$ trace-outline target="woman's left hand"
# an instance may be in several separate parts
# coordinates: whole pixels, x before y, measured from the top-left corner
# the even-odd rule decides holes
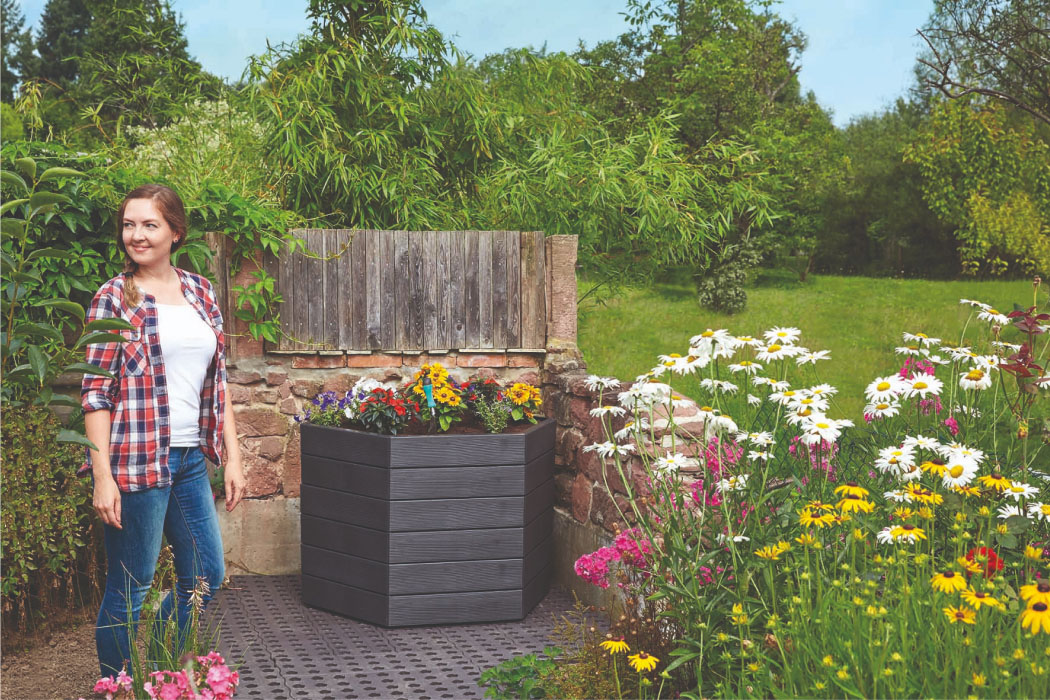
[[[232,511],[243,498],[246,485],[246,481],[243,470],[242,461],[240,455],[236,455],[229,458],[224,468],[224,481],[227,513]]]

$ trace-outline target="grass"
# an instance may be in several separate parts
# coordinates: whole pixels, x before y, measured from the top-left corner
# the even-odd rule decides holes
[[[748,309],[732,316],[700,309],[691,286],[659,284],[647,289],[629,289],[601,305],[584,299],[579,312],[579,344],[591,373],[631,380],[657,364],[657,354],[687,353],[689,338],[707,328],[725,328],[735,334],[757,335],[774,326],[793,326],[802,330],[801,344],[813,350],[831,350],[831,360],[817,364],[812,383],[827,382],[840,389],[833,414],[859,421],[864,404],[863,390],[873,378],[899,370],[903,360],[893,349],[903,344],[901,332],[921,332],[953,342],[959,342],[972,309],[959,303],[960,298],[977,299],[1008,313],[1017,304],[1030,307],[1034,298],[1030,281],[937,281],[812,275],[804,284],[773,271],[759,277],[748,291]],[[965,336],[971,340],[988,331],[988,324],[972,319]],[[686,394],[698,400],[701,396],[694,379],[675,384]],[[594,286],[581,281],[581,294]],[[1040,305],[1046,306],[1044,287],[1040,291]],[[1003,338],[1011,341],[1015,331],[1010,328]]]

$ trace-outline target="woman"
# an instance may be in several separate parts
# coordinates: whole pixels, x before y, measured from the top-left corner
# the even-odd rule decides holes
[[[184,206],[174,190],[158,185],[143,185],[129,193],[119,209],[117,243],[125,258],[125,272],[103,284],[93,299],[87,319],[121,318],[135,327],[122,333],[128,342],[88,345],[87,360],[115,376],[86,375],[81,389],[87,436],[98,449],[90,449],[81,473],[91,472],[94,482],[93,504],[104,524],[107,559],[106,588],[97,620],[96,640],[102,677],[119,672],[131,657],[129,637],[135,630],[143,600],[152,583],[163,535],[172,547],[177,578],[176,591],[161,604],[160,620],[169,620],[174,613],[184,640],[190,616],[190,597],[201,578],[208,584],[204,603],[224,580],[223,549],[204,457],[225,467],[226,511],[232,511],[243,497],[245,482],[232,409],[226,401],[226,375],[222,319],[212,286],[204,277],[173,267],[169,256],[184,242],[187,230]]]

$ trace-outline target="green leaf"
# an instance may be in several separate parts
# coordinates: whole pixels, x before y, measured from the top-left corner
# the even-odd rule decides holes
[[[51,205],[70,202],[69,196],[58,193],[48,192],[36,192],[29,199],[30,208],[35,210],[46,206]]]
[[[79,444],[97,450],[97,446],[84,435],[69,429],[62,428],[58,433],[57,438],[57,442]]]
[[[55,299],[50,299],[39,302],[39,306],[61,310],[71,314],[77,317],[79,321],[83,322],[85,315],[85,311],[82,306],[72,301]]]
[[[24,271],[22,272],[13,272],[9,275],[11,280],[23,284],[37,283],[38,284],[42,283],[41,279],[36,273]]]
[[[30,345],[28,348],[28,357],[29,363],[32,369],[36,374],[42,385],[46,376],[50,359],[48,355],[36,345]]]
[[[52,179],[56,179],[62,177],[84,177],[85,174],[79,171],[70,168],[60,167],[54,167],[46,169],[39,178],[38,182],[44,182]]]
[[[42,258],[57,259],[66,259],[70,260],[78,258],[73,252],[50,247],[35,250],[26,257],[26,262]]]
[[[64,394],[54,394],[47,403],[49,405],[57,405],[66,406],[74,408],[79,408],[82,404],[77,398]]]
[[[46,338],[54,341],[58,343],[62,343],[64,339],[62,333],[57,329],[47,324],[36,322],[27,321],[18,323],[14,329],[16,333],[24,337],[37,338]]]
[[[1004,520],[1010,534],[1022,533],[1027,530],[1031,523],[1029,519],[1022,515],[1013,515]]]
[[[83,374],[93,374],[112,378],[116,378],[114,374],[93,364],[82,362],[70,364],[63,368],[63,372]]]
[[[29,198],[21,198],[19,199],[14,199],[4,202],[0,207],[0,215],[6,214],[14,208],[29,201]]]
[[[30,180],[35,178],[37,167],[36,161],[29,157],[15,159],[14,164],[17,171]]]
[[[130,330],[134,328],[134,325],[122,319],[116,318],[104,318],[89,321],[84,328],[85,332],[92,331],[125,330]]]
[[[119,334],[98,332],[99,333],[90,333],[83,336],[77,341],[75,347],[78,348],[93,344],[110,343],[117,342],[122,343],[128,340]]]
[[[20,189],[24,192],[28,192],[28,188],[24,180],[16,174],[8,170],[2,170],[0,173],[0,179],[3,183]]]
[[[25,222],[23,219],[11,218],[0,219],[0,232],[8,236],[15,237],[19,237],[25,232]]]
[[[0,270],[5,274],[11,273],[14,269],[14,264],[10,257],[5,253],[0,253]]]

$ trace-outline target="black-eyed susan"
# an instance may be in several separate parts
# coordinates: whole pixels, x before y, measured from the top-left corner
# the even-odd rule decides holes
[[[795,539],[796,542],[803,546],[820,547],[821,543],[815,537],[808,533],[804,533]]]
[[[640,673],[654,670],[659,660],[657,657],[650,655],[643,651],[628,657],[629,665],[636,671]]]
[[[987,684],[987,679],[985,675],[973,671],[971,680],[974,687],[983,687]]]
[[[880,531],[877,535],[878,540],[885,543],[892,542],[903,542],[914,543],[918,541],[928,539],[923,528],[907,523],[888,527]]]
[[[911,508],[907,507],[898,507],[894,509],[893,514],[896,517],[902,520],[907,520],[912,517],[915,513]]]
[[[1050,634],[1050,605],[1044,602],[1038,602],[1030,605],[1022,614],[1020,620],[1022,627],[1030,629],[1034,635],[1042,631],[1047,634]]]
[[[944,461],[940,459],[931,459],[920,463],[919,467],[922,471],[934,474],[940,477],[944,476],[946,469],[946,465]]]
[[[928,506],[921,506],[917,512],[918,517],[924,520],[932,520],[935,516],[934,511]]]
[[[991,474],[978,477],[978,482],[987,488],[996,490],[1001,492],[1009,488],[1012,483],[1010,479],[1004,477],[998,472],[994,472]]]
[[[805,509],[816,511],[834,511],[834,506],[828,503],[823,502],[819,500],[814,500],[806,504]]]
[[[919,484],[910,481],[905,487],[905,492],[911,496],[911,501],[925,505],[939,505],[943,503],[943,496]]]
[[[800,512],[800,524],[804,527],[814,527],[823,528],[832,524],[836,521],[834,514],[818,510],[812,510],[807,507]]]
[[[976,610],[980,610],[982,606],[998,608],[1003,608],[1004,604],[992,595],[983,591],[979,591],[969,588],[962,592],[961,596],[964,602],[968,603]]]
[[[941,573],[938,573],[931,578],[931,584],[933,588],[942,592],[950,594],[958,591],[962,591],[967,588],[967,584],[963,576],[952,570],[949,570]]]
[[[957,607],[949,606],[942,609],[951,624],[959,623],[975,625],[976,621],[976,612],[973,610],[964,606]]]
[[[1034,547],[1030,545],[1026,545],[1024,553],[1025,557],[1029,559],[1034,561],[1038,561],[1042,559],[1043,552],[1042,548]]]
[[[1050,581],[1045,580],[1041,580],[1033,584],[1027,584],[1020,587],[1020,595],[1030,606],[1036,603],[1043,603],[1050,604]]]
[[[744,613],[742,603],[735,603],[732,608],[732,614],[731,618],[734,625],[740,625],[740,626],[748,624],[749,619],[746,613]]]
[[[856,483],[851,481],[839,486],[834,489],[834,493],[837,495],[854,496],[854,497],[863,498],[869,495],[869,491]]]
[[[630,651],[630,647],[625,641],[623,637],[618,637],[616,638],[611,638],[601,642],[600,646],[610,654],[624,653],[625,652]]]
[[[860,512],[869,513],[874,510],[874,504],[864,499],[860,496],[848,494],[836,504],[842,513]]]
[[[956,563],[963,567],[964,571],[970,575],[983,573],[983,569],[980,563],[968,559],[964,556],[956,558]]]
[[[967,486],[957,486],[952,488],[952,491],[966,497],[974,497],[980,495],[980,489],[973,485],[969,485]]]
[[[790,549],[790,545],[786,542],[780,542],[775,545],[766,546],[755,551],[755,553],[758,557],[769,560],[778,561],[781,554]]]

